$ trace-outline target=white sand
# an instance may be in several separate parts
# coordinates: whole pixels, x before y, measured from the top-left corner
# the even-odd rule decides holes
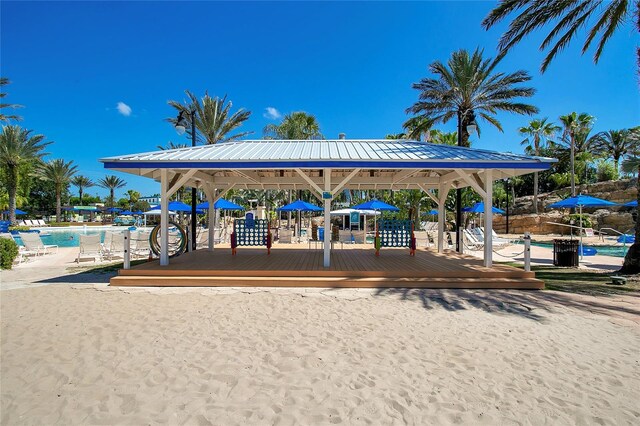
[[[637,297],[619,298],[616,303],[552,292],[386,291],[380,294],[350,290],[297,292],[293,290],[235,292],[231,290],[119,289],[107,287],[53,285],[1,291],[1,424],[25,424],[219,424],[473,424],[638,424],[640,420],[640,324]]]

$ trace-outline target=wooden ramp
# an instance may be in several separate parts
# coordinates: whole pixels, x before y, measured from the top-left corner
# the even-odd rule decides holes
[[[161,267],[157,260],[138,265],[128,270],[120,270],[118,276],[111,278],[110,286],[170,286],[291,287],[350,287],[373,288],[394,287],[419,288],[542,289],[545,285],[533,273],[509,266],[497,264],[492,268],[485,268],[480,259],[448,251],[441,254],[420,248],[413,258],[406,249],[383,249],[380,256],[376,257],[372,248],[348,248],[331,250],[331,268],[323,268],[323,251],[300,248],[274,248],[269,256],[264,249],[240,248],[236,256],[232,256],[228,248],[218,248],[213,252],[202,250],[185,254],[170,261],[170,265]]]

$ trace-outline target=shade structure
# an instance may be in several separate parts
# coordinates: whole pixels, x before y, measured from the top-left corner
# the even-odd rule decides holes
[[[105,212],[110,213],[116,213],[121,211],[122,210],[121,208],[111,207],[106,209]]]
[[[284,206],[278,209],[280,211],[307,211],[320,212],[324,210],[317,206],[307,202],[300,200],[298,200],[290,204]]]
[[[144,212],[140,210],[136,210],[138,211],[134,211],[133,214],[136,215],[140,215],[144,214]]]
[[[169,210],[176,212],[191,212],[192,209],[190,205],[187,205],[187,204],[180,201],[173,201],[169,202]],[[204,212],[204,211],[200,209],[196,209],[196,213],[201,214],[205,213]],[[159,205],[155,206],[153,206],[152,209],[159,209],[162,207]]]
[[[19,209],[16,209],[15,212],[16,215],[25,215],[28,213]],[[6,210],[1,213],[6,215],[9,214],[9,210]]]
[[[628,207],[637,207],[638,205],[638,204],[637,200],[634,200],[627,203],[623,204],[623,206]]]
[[[582,207],[611,207],[618,206],[618,204],[613,202],[598,198],[584,195],[578,195],[560,201],[547,206],[547,208],[579,208],[580,232],[580,259],[583,255],[582,243],[583,239],[582,224]]]
[[[159,208],[156,208],[152,209],[143,213],[143,215],[147,216],[152,215],[160,215],[161,213],[161,209]],[[178,214],[174,211],[171,211],[171,209],[168,213],[170,214],[168,215],[175,215]]]
[[[387,211],[394,211],[396,212],[400,210],[399,208],[376,199],[372,199],[364,203],[362,203],[352,207],[353,209],[358,210],[366,210]]]
[[[464,212],[471,213],[486,213],[484,202],[478,202],[473,205],[474,206],[465,207],[461,210]],[[505,212],[504,210],[497,208],[494,206],[492,206],[492,212],[495,214],[504,214]]]
[[[124,210],[119,213],[121,215],[133,215],[134,213],[132,211],[128,210]]]
[[[214,203],[214,209],[223,210],[245,210],[245,208],[239,205],[224,199],[220,198],[219,200]],[[196,207],[199,209],[208,210],[209,208],[209,201],[198,204]]]

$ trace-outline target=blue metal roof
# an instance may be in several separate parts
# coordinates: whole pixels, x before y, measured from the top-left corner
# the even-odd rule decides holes
[[[408,140],[248,140],[223,143],[110,157],[101,159],[106,168],[118,169],[137,168],[167,168],[234,169],[281,168],[332,168],[363,167],[396,169],[407,168],[496,168],[525,169],[548,169],[555,159],[536,157]]]

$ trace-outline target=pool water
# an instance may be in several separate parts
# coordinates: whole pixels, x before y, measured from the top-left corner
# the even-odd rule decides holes
[[[630,245],[631,244],[627,244],[625,248],[622,245],[618,246],[589,246],[585,244],[585,248],[590,247],[597,249],[597,255],[603,255],[623,258],[626,254]],[[553,249],[553,242],[538,242],[532,241],[531,244],[535,246]]]
[[[40,234],[43,244],[48,245],[57,245],[60,247],[79,247],[79,235],[94,235],[99,234],[101,237],[101,242],[104,242],[105,230],[65,230],[61,231],[53,230],[42,230]],[[14,239],[19,245],[23,245],[19,235],[13,235]]]

